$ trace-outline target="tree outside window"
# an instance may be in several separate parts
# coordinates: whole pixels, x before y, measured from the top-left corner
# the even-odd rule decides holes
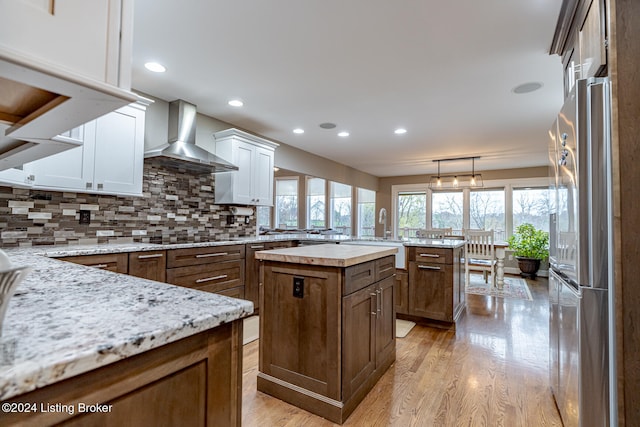
[[[275,217],[276,228],[298,228],[298,178],[276,178]]]
[[[483,190],[471,191],[470,196],[470,228],[474,229],[495,230],[495,239],[502,240],[505,236],[505,194],[503,189],[495,190]]]
[[[307,178],[307,228],[326,228],[326,205],[325,180],[321,178]]]
[[[549,232],[549,217],[553,202],[549,196],[549,192],[547,188],[519,188],[513,190],[513,225],[514,229],[518,226],[524,223],[529,223],[538,229]]]
[[[331,228],[339,231],[344,235],[351,235],[352,203],[352,187],[349,185],[333,182],[331,182],[331,195],[330,204],[331,214],[330,218],[331,222]]]
[[[398,195],[398,211],[397,213],[398,237],[401,238],[415,237],[417,230],[426,228],[426,196],[426,192],[400,192]]]
[[[362,237],[365,236],[375,236],[375,202],[376,192],[374,191],[362,188],[358,188],[357,191],[358,213],[358,236]]]
[[[456,192],[432,192],[432,228],[451,228],[455,230],[459,230],[463,228],[463,194],[460,190]]]

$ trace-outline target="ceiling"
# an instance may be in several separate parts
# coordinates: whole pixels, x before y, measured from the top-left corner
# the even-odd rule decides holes
[[[133,88],[168,101],[180,98],[196,104],[199,112],[244,129],[381,177],[434,173],[438,167],[432,160],[463,156],[480,156],[475,165],[477,171],[547,165],[547,131],[562,103],[562,68],[559,56],[548,54],[561,2],[554,0],[321,0],[207,0],[135,0]],[[515,87],[527,82],[540,82],[543,88],[523,95],[512,92]],[[469,161],[441,164],[442,173],[457,172],[470,168]],[[166,73],[154,74],[143,68],[146,61],[158,61],[167,67]],[[245,103],[241,108],[228,106],[227,102],[237,97]],[[338,125],[329,131],[318,126],[326,121]],[[397,127],[408,129],[404,135],[393,134]],[[342,130],[350,132],[348,138],[336,136]],[[304,128],[304,134],[293,134],[293,128]]]

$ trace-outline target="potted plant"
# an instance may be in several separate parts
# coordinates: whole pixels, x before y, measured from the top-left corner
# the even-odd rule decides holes
[[[531,223],[523,223],[516,228],[516,232],[508,238],[509,248],[514,251],[521,273],[522,278],[527,276],[536,279],[536,274],[539,269],[541,261],[548,258],[549,254],[549,235],[547,232],[537,229]]]

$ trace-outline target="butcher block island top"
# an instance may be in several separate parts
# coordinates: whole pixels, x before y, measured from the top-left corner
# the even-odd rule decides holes
[[[260,251],[255,254],[256,259],[308,265],[313,265],[331,267],[348,267],[377,259],[397,253],[398,249],[393,247],[369,246],[340,245],[332,244],[321,244],[306,246]]]
[[[327,244],[255,252],[261,262],[260,336],[258,390],[271,395],[336,423],[342,424],[395,360],[395,256],[397,248],[377,246],[354,246]]]

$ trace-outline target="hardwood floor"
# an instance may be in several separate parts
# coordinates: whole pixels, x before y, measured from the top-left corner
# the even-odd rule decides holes
[[[537,281],[528,281],[534,300],[529,301],[472,295],[468,295],[466,311],[455,332],[416,325],[406,338],[397,339],[397,360],[347,420],[343,426],[562,426],[549,388],[548,373],[548,317],[547,280],[539,277]],[[244,346],[243,405],[243,426],[336,426],[333,423],[267,395],[256,391],[256,377],[258,369],[258,340]]]

